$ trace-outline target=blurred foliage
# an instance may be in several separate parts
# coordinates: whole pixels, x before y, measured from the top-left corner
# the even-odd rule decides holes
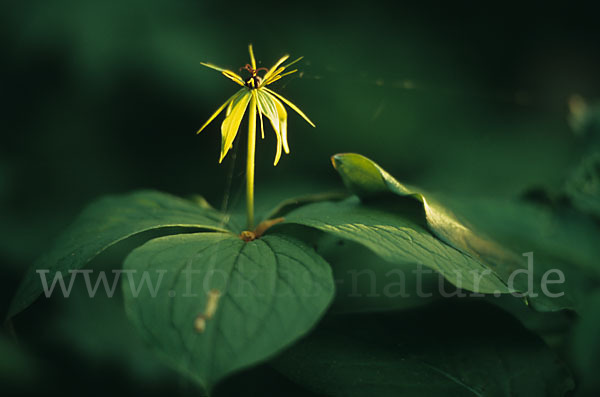
[[[581,158],[597,141],[591,133],[600,118],[593,102],[582,114],[566,105],[574,93],[587,100],[600,97],[600,55],[597,50],[600,35],[595,4],[582,2],[558,5],[515,2],[477,4],[343,1],[329,7],[323,3],[165,1],[34,0],[4,2],[0,16],[0,40],[3,50],[3,130],[0,148],[0,313],[4,313],[26,268],[44,251],[87,202],[103,194],[150,188],[181,195],[202,194],[217,208],[236,209],[243,203],[243,151],[218,165],[220,135],[216,126],[195,137],[194,132],[227,94],[231,83],[201,68],[199,61],[214,61],[236,70],[246,62],[246,45],[252,42],[260,60],[271,60],[287,52],[305,57],[299,77],[280,87],[281,92],[301,106],[317,125],[315,130],[290,117],[290,156],[272,168],[273,135],[258,143],[257,204],[265,208],[282,198],[342,187],[328,161],[332,153],[354,151],[374,158],[401,180],[432,190],[512,198],[534,187],[558,190],[569,172],[586,176],[588,171],[576,171]],[[111,392],[194,395],[196,388],[145,354],[135,341],[119,339],[130,327],[115,308],[121,301],[69,300],[55,299],[41,302],[15,320],[14,330],[0,336],[1,383],[26,393],[42,383],[47,391],[78,395],[84,387],[91,395]],[[599,317],[591,315],[574,330],[572,359],[582,363],[585,391],[595,390],[593,364]],[[241,385],[272,377],[270,368],[259,368],[257,377],[241,374],[235,380]],[[95,259],[94,266],[114,267],[123,256],[107,254]],[[597,211],[588,196],[570,196],[575,207]],[[580,191],[567,182],[566,195]],[[599,303],[590,304],[590,311],[597,312]],[[260,395],[260,387],[246,391]],[[281,376],[277,382],[292,387]]]
[[[574,387],[566,368],[542,342],[524,330],[521,325],[502,312],[479,302],[468,302],[449,299],[423,309],[391,315],[368,315],[326,319],[313,334],[277,358],[274,363],[276,368],[291,378],[304,384],[310,389],[331,396],[398,396],[458,396],[473,395],[562,396]]]
[[[600,389],[600,382],[598,375],[600,368],[600,291],[589,298],[587,305],[587,310],[584,314],[583,320],[578,324],[573,333],[572,355],[578,371],[581,377],[581,387],[582,393],[588,393],[592,395]]]

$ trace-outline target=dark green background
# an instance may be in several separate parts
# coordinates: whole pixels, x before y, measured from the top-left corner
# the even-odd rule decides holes
[[[200,194],[220,208],[226,195],[229,210],[243,204],[244,134],[233,147],[241,149],[219,165],[220,119],[199,136],[194,133],[220,104],[236,90],[235,84],[198,63],[203,60],[235,70],[248,62],[247,44],[253,42],[257,59],[267,67],[285,53],[306,58],[298,65],[303,74],[274,84],[273,88],[297,104],[318,126],[314,130],[295,114],[289,114],[290,153],[274,169],[275,138],[269,126],[265,141],[259,141],[257,168],[257,204],[260,208],[289,196],[342,188],[328,158],[336,152],[357,151],[374,159],[400,179],[434,190],[474,194],[516,196],[535,186],[556,187],[584,145],[569,128],[567,99],[575,93],[593,101],[600,93],[600,28],[593,2],[570,3],[557,8],[542,1],[465,3],[447,2],[254,2],[41,0],[4,2],[0,14],[0,40],[2,44],[2,140],[0,146],[0,314],[4,313],[21,276],[87,202],[100,195],[149,187],[181,195]],[[159,365],[140,346],[120,311],[118,298],[110,302],[59,300],[41,302],[14,322],[19,344],[0,338],[0,370],[8,387],[34,391],[38,385],[74,393],[91,384],[91,392],[160,390],[193,391],[192,387]],[[98,258],[98,266],[118,267],[121,249]]]

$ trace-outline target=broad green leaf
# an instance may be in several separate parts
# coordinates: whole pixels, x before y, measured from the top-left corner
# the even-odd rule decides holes
[[[140,339],[138,333],[127,317],[123,309],[122,295],[118,289],[118,283],[111,283],[111,289],[114,285],[115,296],[108,296],[101,290],[91,298],[87,285],[80,279],[76,280],[69,299],[54,300],[53,304],[60,309],[52,312],[52,316],[44,322],[44,334],[51,339],[53,345],[68,347],[71,354],[91,361],[108,363],[113,370],[130,374],[141,382],[149,382],[167,379],[173,373],[147,347]],[[94,272],[89,275],[92,280],[96,280],[100,271],[113,268],[115,264],[121,265],[123,259],[112,252],[106,257],[94,263]],[[127,280],[127,276],[124,272],[119,278]]]
[[[382,259],[358,243],[338,238],[326,233],[317,245],[317,252],[324,257],[331,266],[336,284],[336,296],[331,310],[336,313],[351,313],[408,310],[431,303],[440,298],[439,289],[444,280],[439,274],[430,272],[425,269],[419,269],[418,265],[406,263],[391,263]],[[457,290],[451,286],[443,286],[447,294]]]
[[[231,373],[267,359],[304,334],[319,320],[333,298],[334,286],[329,265],[308,246],[296,239],[279,235],[268,235],[247,243],[234,235],[219,233],[199,233],[164,237],[152,240],[132,252],[125,261],[125,270],[133,273],[132,283],[123,283],[126,309],[129,316],[150,344],[172,365],[199,382],[208,390],[221,379]]]
[[[445,201],[455,212],[460,214],[473,229],[486,235],[515,252],[521,253],[531,251],[536,254],[545,255],[586,272],[600,276],[600,266],[597,259],[600,254],[600,246],[597,242],[600,238],[600,229],[594,221],[568,209],[554,208],[526,201],[489,199],[471,199],[446,197]]]
[[[278,230],[282,233],[298,238],[313,247],[331,266],[336,285],[336,295],[329,312],[338,313],[353,313],[395,311],[411,309],[434,302],[442,296],[439,292],[441,287],[446,297],[457,295],[456,287],[447,284],[442,276],[414,263],[391,263],[381,258],[360,244],[304,226],[296,225],[285,225]]]
[[[534,256],[533,271],[534,284],[539,288],[544,275],[550,270],[559,270],[568,276],[561,290],[565,295],[558,298],[550,298],[531,291],[531,301],[539,310],[556,310],[564,308],[578,308],[584,292],[600,275],[600,268],[597,259],[600,254],[600,246],[596,243],[600,237],[600,229],[592,221],[572,212],[548,208],[524,201],[441,196],[428,193],[421,189],[401,184],[375,163],[359,154],[341,154],[333,156],[333,162],[348,188],[368,201],[384,195],[394,194],[405,200],[414,200],[422,205],[427,228],[449,244],[489,265],[504,282],[519,269],[525,270],[528,264],[521,255],[532,251]],[[530,289],[521,281],[516,288],[524,291]]]
[[[586,296],[589,292],[600,286],[600,268],[597,259],[600,255],[600,228],[589,218],[583,217],[574,210],[547,207],[533,203],[490,199],[457,200],[448,198],[446,202],[457,212],[464,214],[472,228],[488,236],[514,252],[531,253],[532,261],[531,265],[533,284],[529,300],[536,309],[544,311],[554,311],[566,308],[579,311],[585,302]],[[551,279],[556,279],[558,274],[562,274],[563,283],[549,285],[548,290],[555,294],[565,294],[559,297],[547,296],[543,291],[543,280],[546,275],[553,275]],[[482,253],[482,258],[500,269],[506,264],[511,262],[506,258],[496,258]],[[529,266],[522,261],[523,270]],[[503,280],[507,277],[507,273],[501,273]]]
[[[348,188],[359,196],[367,198],[391,193],[404,197],[413,198],[422,204],[427,224],[431,231],[442,240],[455,247],[477,257],[496,257],[506,262],[513,262],[514,266],[515,255],[492,241],[473,231],[471,227],[461,219],[450,209],[439,202],[431,195],[418,188],[402,184],[371,160],[358,154],[348,153],[333,156],[332,161],[337,171]]]
[[[327,319],[309,336],[280,355],[274,362],[275,367],[286,376],[312,391],[327,396],[359,397],[364,396],[433,396],[499,396],[562,396],[574,387],[573,381],[566,367],[547,346],[508,315],[489,305],[453,301],[391,316],[371,315],[336,317]]]
[[[509,292],[505,284],[497,276],[495,272],[483,263],[437,239],[425,228],[409,218],[375,207],[362,204],[354,197],[338,203],[324,202],[306,205],[289,213],[285,218],[286,223],[295,223],[315,228],[361,244],[389,262],[401,264],[421,264],[440,273],[451,283],[461,288],[482,293],[505,293]]]
[[[228,220],[225,216],[207,207],[202,207],[183,199],[167,194],[155,191],[140,191],[129,194],[102,198],[88,206],[71,226],[61,235],[51,251],[40,258],[26,274],[13,299],[7,317],[15,316],[36,300],[43,293],[43,287],[38,270],[48,270],[46,278],[50,284],[58,271],[62,274],[68,284],[69,270],[80,269],[107,248],[124,239],[141,232],[166,227],[185,227],[225,231]]]

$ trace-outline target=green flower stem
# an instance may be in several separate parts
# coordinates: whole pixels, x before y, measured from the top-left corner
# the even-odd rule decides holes
[[[252,92],[249,106],[250,110],[249,115],[248,142],[247,165],[247,192],[246,196],[247,206],[247,226],[248,230],[254,230],[254,180],[255,158],[256,132],[256,108],[257,102],[255,92]]]

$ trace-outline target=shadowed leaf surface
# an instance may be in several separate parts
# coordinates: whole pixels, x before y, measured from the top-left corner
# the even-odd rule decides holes
[[[483,263],[439,240],[422,226],[408,218],[376,207],[363,205],[354,197],[339,203],[326,202],[307,205],[289,213],[286,217],[286,222],[309,226],[364,245],[378,255],[390,262],[404,264],[421,264],[438,272],[455,285],[473,291],[487,293],[503,293],[508,292],[506,285]]]
[[[125,195],[104,197],[89,205],[77,219],[58,239],[51,251],[42,256],[27,273],[22,281],[9,309],[8,317],[14,316],[31,304],[43,293],[43,287],[37,270],[48,270],[46,277],[50,284],[58,271],[69,283],[68,271],[82,268],[95,257],[103,251],[118,242],[139,233],[150,230],[169,227],[184,227],[225,231],[228,219],[211,208],[197,205],[191,202],[168,194],[155,191],[139,191]]]
[[[454,301],[392,316],[376,315],[350,316],[331,318],[298,344],[287,350],[275,360],[275,367],[291,379],[313,391],[330,396],[473,396],[562,396],[573,387],[573,381],[566,367],[545,344],[508,315],[493,307],[481,303]]]
[[[402,184],[371,160],[358,154],[337,154],[333,158],[334,164],[348,188],[368,202],[377,201],[383,196],[394,194],[404,203],[407,199],[413,199],[422,205],[424,218],[428,228],[442,240],[487,264],[504,283],[519,269],[525,269],[529,264],[520,254],[530,252],[534,254],[533,277],[535,291],[529,290],[522,277],[515,277],[515,287],[522,292],[527,290],[533,304],[540,310],[578,309],[585,298],[586,292],[595,286],[600,278],[600,268],[597,261],[600,251],[597,241],[600,230],[594,222],[568,209],[550,208],[539,204],[518,200],[433,195],[420,189]],[[563,294],[557,297],[551,297],[540,293],[539,287],[546,272],[554,268],[566,274],[564,284],[554,286],[552,294]],[[399,215],[407,214],[404,208],[398,208],[395,212]]]
[[[334,286],[329,265],[309,247],[295,239],[278,235],[271,235],[246,243],[236,236],[220,233],[199,233],[164,237],[152,240],[132,252],[125,261],[125,270],[133,271],[130,283],[123,283],[126,308],[129,316],[145,338],[170,364],[192,377],[210,390],[215,383],[232,372],[267,359],[308,331],[319,319],[333,298]],[[208,301],[211,294],[220,295],[211,310]],[[205,320],[199,330],[195,322],[199,315],[203,315]],[[207,310],[215,312],[205,316]]]

